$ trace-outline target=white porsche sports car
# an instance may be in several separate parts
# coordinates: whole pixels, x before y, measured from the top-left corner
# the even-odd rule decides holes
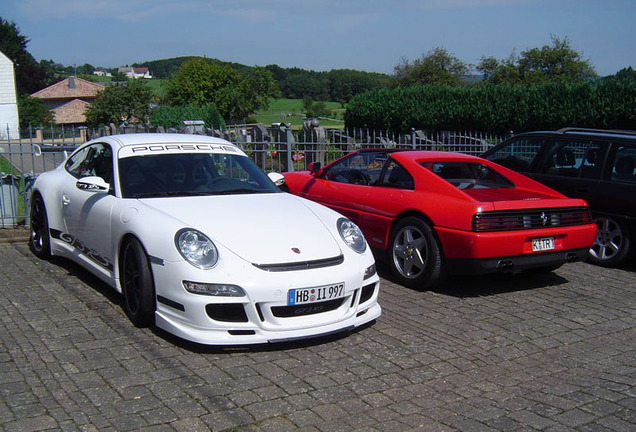
[[[131,134],[105,137],[82,144],[58,168],[40,175],[35,182],[31,198],[31,226],[30,249],[41,259],[55,254],[74,260],[122,293],[124,310],[136,327],[155,325],[181,338],[203,344],[233,345],[283,341],[316,336],[351,329],[376,319],[382,312],[377,300],[380,285],[373,257],[359,228],[343,216],[323,206],[283,192],[238,148],[225,140],[202,136],[171,134]]]

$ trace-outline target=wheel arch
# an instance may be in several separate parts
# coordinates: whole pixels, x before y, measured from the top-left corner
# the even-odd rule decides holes
[[[411,209],[403,212],[393,219],[393,220],[386,235],[385,241],[387,246],[388,251],[391,236],[396,226],[403,220],[409,217],[416,217],[421,219],[430,226],[435,237],[439,245],[441,250],[442,256],[444,255],[443,250],[442,244],[436,230],[436,226],[430,218],[424,213],[420,211]]]
[[[56,208],[53,202],[53,198],[49,197],[50,194],[43,193],[40,188],[34,188],[28,196],[28,200],[27,207],[29,210],[29,223],[30,225],[31,212],[31,208],[33,201],[37,197],[39,197],[43,203],[46,212],[49,229],[53,226],[59,229],[59,220],[57,220],[56,214],[50,211]],[[55,225],[52,224],[54,221]]]
[[[137,240],[141,246],[148,260],[149,256],[146,247],[143,242],[138,236],[131,232],[127,232],[122,235],[119,240],[117,247],[117,252],[115,256],[114,270],[115,274],[114,280],[115,284],[115,288],[119,293],[123,293],[123,289],[121,283],[121,265],[122,261],[121,259],[126,243],[132,239]],[[150,272],[153,279],[153,286],[154,284],[154,275],[152,271],[152,265],[149,265]]]

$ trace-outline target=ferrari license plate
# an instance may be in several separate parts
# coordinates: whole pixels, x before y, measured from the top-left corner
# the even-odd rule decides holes
[[[345,293],[345,283],[337,283],[329,285],[317,287],[300,289],[290,289],[288,293],[288,305],[296,305],[331,300],[344,297]]]
[[[532,251],[535,252],[551,250],[555,249],[554,241],[554,237],[547,237],[545,238],[540,238],[532,239]]]

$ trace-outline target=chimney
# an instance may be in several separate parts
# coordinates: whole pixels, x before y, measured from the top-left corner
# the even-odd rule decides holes
[[[68,87],[71,89],[75,89],[76,88],[74,78],[72,75],[71,77],[69,77]]]

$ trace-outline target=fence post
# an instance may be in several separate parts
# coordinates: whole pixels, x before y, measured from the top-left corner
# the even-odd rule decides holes
[[[294,142],[293,133],[290,126],[281,126],[281,129],[284,129],[287,149],[286,155],[287,157],[287,171],[294,171],[293,161],[292,158],[292,154],[294,150]]]

